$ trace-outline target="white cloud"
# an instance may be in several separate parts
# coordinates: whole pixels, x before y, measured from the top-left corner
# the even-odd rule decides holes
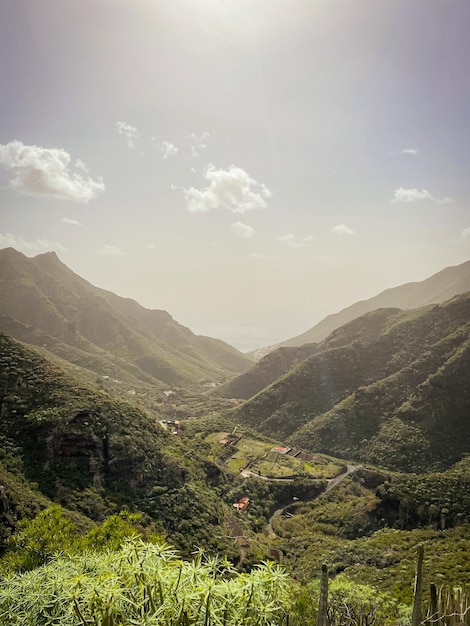
[[[104,244],[101,248],[97,250],[97,254],[104,256],[123,256],[125,253],[121,248],[107,244]]]
[[[82,171],[87,174],[89,173],[89,169],[88,168],[81,159],[76,159],[75,166],[78,169]]]
[[[439,205],[446,205],[454,202],[455,200],[449,196],[445,196],[441,198],[434,197],[428,190],[424,188],[420,190],[415,188],[411,189],[400,188],[394,191],[394,196],[390,203],[412,203],[427,200],[432,201]]]
[[[148,250],[152,250],[155,249],[155,245],[151,244],[152,243],[148,243],[144,245],[144,249]]]
[[[277,240],[287,247],[291,249],[297,249],[302,248],[306,246],[313,240],[313,236],[308,235],[299,240],[294,234],[291,233],[277,237]]]
[[[269,189],[252,178],[241,168],[232,165],[227,169],[216,169],[214,165],[208,165],[204,175],[210,186],[201,189],[191,188],[182,190],[187,201],[187,207],[190,212],[206,212],[213,209],[225,208],[235,213],[244,213],[251,210],[267,207],[266,199],[272,196]]]
[[[241,222],[236,222],[231,225],[231,229],[235,232],[238,237],[243,238],[253,238],[255,230],[249,225],[245,224]]]
[[[330,232],[333,234],[341,236],[346,235],[354,235],[355,231],[347,226],[343,224],[340,224],[333,227]]]
[[[250,258],[257,259],[268,259],[269,257],[265,255],[257,253],[251,253],[247,256]]]
[[[432,195],[428,190],[424,189],[419,190],[415,188],[407,189],[400,187],[394,191],[394,196],[390,203],[411,203],[420,201],[425,200],[432,200],[434,199]]]
[[[119,134],[124,136],[128,145],[129,149],[135,149],[135,143],[139,137],[139,133],[136,127],[134,127],[122,121],[116,122],[116,127]]]
[[[419,153],[419,150],[415,148],[409,147],[408,148],[404,148],[400,150],[396,150],[388,152],[386,156],[406,155],[415,156]]]
[[[205,131],[199,136],[194,133],[190,134],[188,137],[191,141],[191,151],[190,155],[192,158],[196,158],[200,156],[200,151],[207,149],[208,145],[208,140],[210,137],[210,132]]]
[[[70,225],[81,226],[82,224],[78,221],[74,219],[65,217],[63,217],[61,221],[65,223]]]
[[[439,198],[436,200],[437,204],[441,205],[445,205],[450,204],[454,202],[454,199],[450,197],[446,196],[442,198]]]
[[[47,240],[39,239],[32,242],[28,242],[21,236],[16,236],[10,233],[0,233],[0,248],[11,247],[26,254],[31,253],[41,253],[53,250],[60,252],[66,251],[66,248],[58,242],[52,242]]]
[[[90,177],[83,163],[79,159],[75,166],[84,173],[70,171],[71,155],[63,149],[55,148],[44,148],[33,145],[24,145],[21,141],[15,140],[5,144],[0,144],[0,164],[12,174],[8,186],[16,192],[32,195],[44,195],[66,200],[87,203],[100,192],[104,191],[105,186],[101,177],[94,179]]]
[[[461,237],[465,239],[470,238],[470,226],[465,228],[464,228],[461,233]]]
[[[174,156],[178,153],[178,148],[172,143],[168,141],[163,141],[161,147],[162,157],[163,159],[167,159]]]

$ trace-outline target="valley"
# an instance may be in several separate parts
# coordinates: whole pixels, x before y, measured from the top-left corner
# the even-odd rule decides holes
[[[470,626],[470,0],[0,0],[0,626]]]
[[[0,574],[17,576],[55,562],[58,553],[125,549],[130,536],[146,542],[167,541],[188,562],[199,551],[209,558],[224,557],[238,573],[253,574],[260,562],[274,558],[283,568],[298,603],[318,578],[323,562],[328,564],[331,580],[384,596],[409,622],[417,544],[424,544],[424,598],[429,598],[429,584],[470,586],[470,384],[470,293],[416,309],[384,308],[371,311],[341,326],[318,343],[281,347],[256,362],[220,341],[194,335],[164,312],[156,312],[89,285],[50,254],[30,259],[9,250],[0,252],[1,301],[0,310],[0,535],[1,543]]]

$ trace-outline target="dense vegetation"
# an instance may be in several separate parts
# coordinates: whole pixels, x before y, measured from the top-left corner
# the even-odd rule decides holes
[[[213,537],[224,534],[220,527],[224,519],[223,506],[214,489],[223,478],[219,469],[204,457],[203,450],[186,456],[184,444],[163,430],[156,417],[97,392],[67,375],[36,353],[0,333],[0,471],[3,481],[3,535],[15,526],[15,520],[30,508],[32,513],[36,512],[50,499],[93,520],[100,520],[124,506],[135,507],[157,519],[162,533],[173,532],[175,542],[189,554],[196,542],[201,546],[224,545]]]
[[[410,624],[417,544],[425,545],[423,566],[424,600],[436,616],[436,599],[461,621],[470,620],[467,589],[470,584],[470,433],[467,425],[470,406],[470,296],[462,296],[443,305],[407,312],[386,308],[354,320],[318,344],[273,352],[248,372],[210,393],[205,382],[245,367],[245,360],[211,339],[197,338],[162,312],[145,312],[135,303],[91,287],[48,254],[29,260],[8,253],[4,260],[16,264],[15,284],[21,301],[10,303],[11,312],[34,300],[40,315],[33,323],[3,316],[2,327],[41,346],[34,350],[0,332],[0,624],[67,624],[113,626],[128,624],[320,624],[322,563],[328,565],[330,576],[327,616],[331,626]],[[163,387],[163,370],[188,382],[181,386]],[[256,395],[245,403],[230,398]],[[261,564],[273,557],[283,565]],[[430,591],[432,580],[439,586],[434,597]],[[241,511],[234,504],[249,502]],[[125,391],[131,382],[135,395]]]
[[[237,458],[255,469],[264,467],[259,460],[270,447],[269,441],[257,441],[246,430],[237,448],[219,444],[221,425],[228,433],[235,427],[228,417],[217,416],[184,422],[179,437],[172,436],[159,425],[157,416],[116,400],[77,381],[34,351],[2,335],[0,364],[1,458],[2,537],[7,543],[1,567],[18,571],[41,566],[57,553],[77,554],[106,545],[106,539],[86,539],[91,531],[111,540],[107,548],[118,549],[121,539],[137,532],[144,538],[155,534],[172,542],[186,559],[198,548],[210,554],[223,554],[246,571],[277,549],[289,571],[305,585],[316,578],[322,562],[328,562],[333,575],[343,572],[352,583],[372,586],[392,601],[411,602],[415,547],[421,541],[433,547],[426,554],[427,580],[468,582],[470,502],[465,498],[469,492],[470,462],[464,459],[447,471],[417,475],[362,468],[331,492],[318,497],[325,484],[324,479],[309,479],[300,460],[297,480],[264,482],[255,476],[245,479],[239,473]],[[246,538],[242,558],[226,524],[234,514],[232,506],[241,496],[250,497],[250,506],[237,520]],[[318,476],[335,475],[342,466],[323,459],[318,467]],[[127,517],[116,516],[123,506],[142,515],[129,531]],[[274,537],[267,532],[268,518],[280,506],[287,514],[273,520]],[[63,504],[65,513],[42,512],[53,501]],[[269,469],[277,467],[276,456],[267,454]],[[109,514],[108,531],[97,530]],[[33,526],[22,520],[37,516]]]
[[[227,563],[216,558],[204,560],[200,557],[191,562],[181,561],[169,546],[163,543],[145,543],[134,539],[116,551],[96,553],[90,550],[74,557],[64,556],[53,560],[43,567],[22,575],[10,577],[0,592],[0,623],[12,625],[35,624],[59,625],[178,624],[281,624],[284,618],[283,603],[286,599],[287,575],[276,565],[265,565],[254,568],[250,574],[234,576],[235,572]]]
[[[274,543],[286,554],[285,562],[299,580],[308,581],[318,572],[323,562],[328,563],[332,573],[342,572],[357,583],[370,584],[400,600],[409,603],[411,599],[416,546],[421,543],[428,546],[425,556],[425,579],[427,587],[432,580],[438,584],[451,583],[470,586],[470,506],[468,484],[470,477],[470,458],[444,473],[420,475],[385,474],[363,469],[359,470],[333,490],[310,502],[293,503],[285,510],[293,515],[274,520],[273,527],[278,536]]]
[[[406,312],[389,309],[370,313],[338,329],[322,344],[318,344],[313,355],[301,361],[266,388],[234,410],[234,419],[304,449],[383,465],[392,469],[417,472],[448,467],[460,459],[470,448],[470,431],[467,426],[467,418],[470,407],[470,389],[466,382],[470,374],[470,294],[459,296],[444,304]],[[268,368],[275,355],[269,355],[256,366],[256,371]]]
[[[199,549],[190,561],[181,560],[175,550],[158,538],[143,538],[138,515],[113,516],[86,534],[77,534],[76,528],[58,507],[53,507],[31,522],[25,522],[9,543],[9,550],[1,562],[3,579],[0,591],[0,623],[9,625],[46,624],[68,624],[72,626],[134,624],[176,624],[195,625],[274,624],[349,626],[398,625],[419,624],[426,615],[445,624],[468,623],[470,595],[464,589],[435,588],[430,600],[423,603],[421,598],[423,589],[422,563],[414,550],[417,579],[414,596],[413,621],[411,607],[371,584],[358,583],[341,574],[329,581],[323,564],[321,580],[316,576],[304,585],[290,579],[285,569],[272,563],[255,564],[250,573],[240,574],[225,558],[205,556]],[[415,609],[420,621],[414,621]]]

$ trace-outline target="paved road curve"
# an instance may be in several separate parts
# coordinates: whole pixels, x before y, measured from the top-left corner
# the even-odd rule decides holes
[[[329,479],[327,485],[324,490],[317,495],[314,499],[319,498],[322,494],[326,493],[335,487],[340,483],[350,474],[356,471],[360,467],[352,464],[347,464],[346,471],[332,479]],[[284,506],[274,511],[272,515],[269,519],[267,526],[268,533],[270,537],[277,537],[277,535],[274,531],[272,527],[272,522],[275,518],[280,516],[287,506]]]

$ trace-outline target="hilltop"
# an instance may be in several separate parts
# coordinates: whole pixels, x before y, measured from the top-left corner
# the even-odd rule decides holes
[[[120,297],[108,291],[95,287],[74,273],[52,252],[29,258],[11,248],[0,250],[0,289],[2,293],[0,304],[0,329],[18,339],[43,348],[79,367],[92,371],[96,375],[125,381],[128,388],[140,383],[161,388],[170,385],[195,384],[202,380],[223,380],[248,369],[251,363],[246,356],[222,341],[194,334],[191,330],[177,323],[166,311],[146,309],[133,300]]]

